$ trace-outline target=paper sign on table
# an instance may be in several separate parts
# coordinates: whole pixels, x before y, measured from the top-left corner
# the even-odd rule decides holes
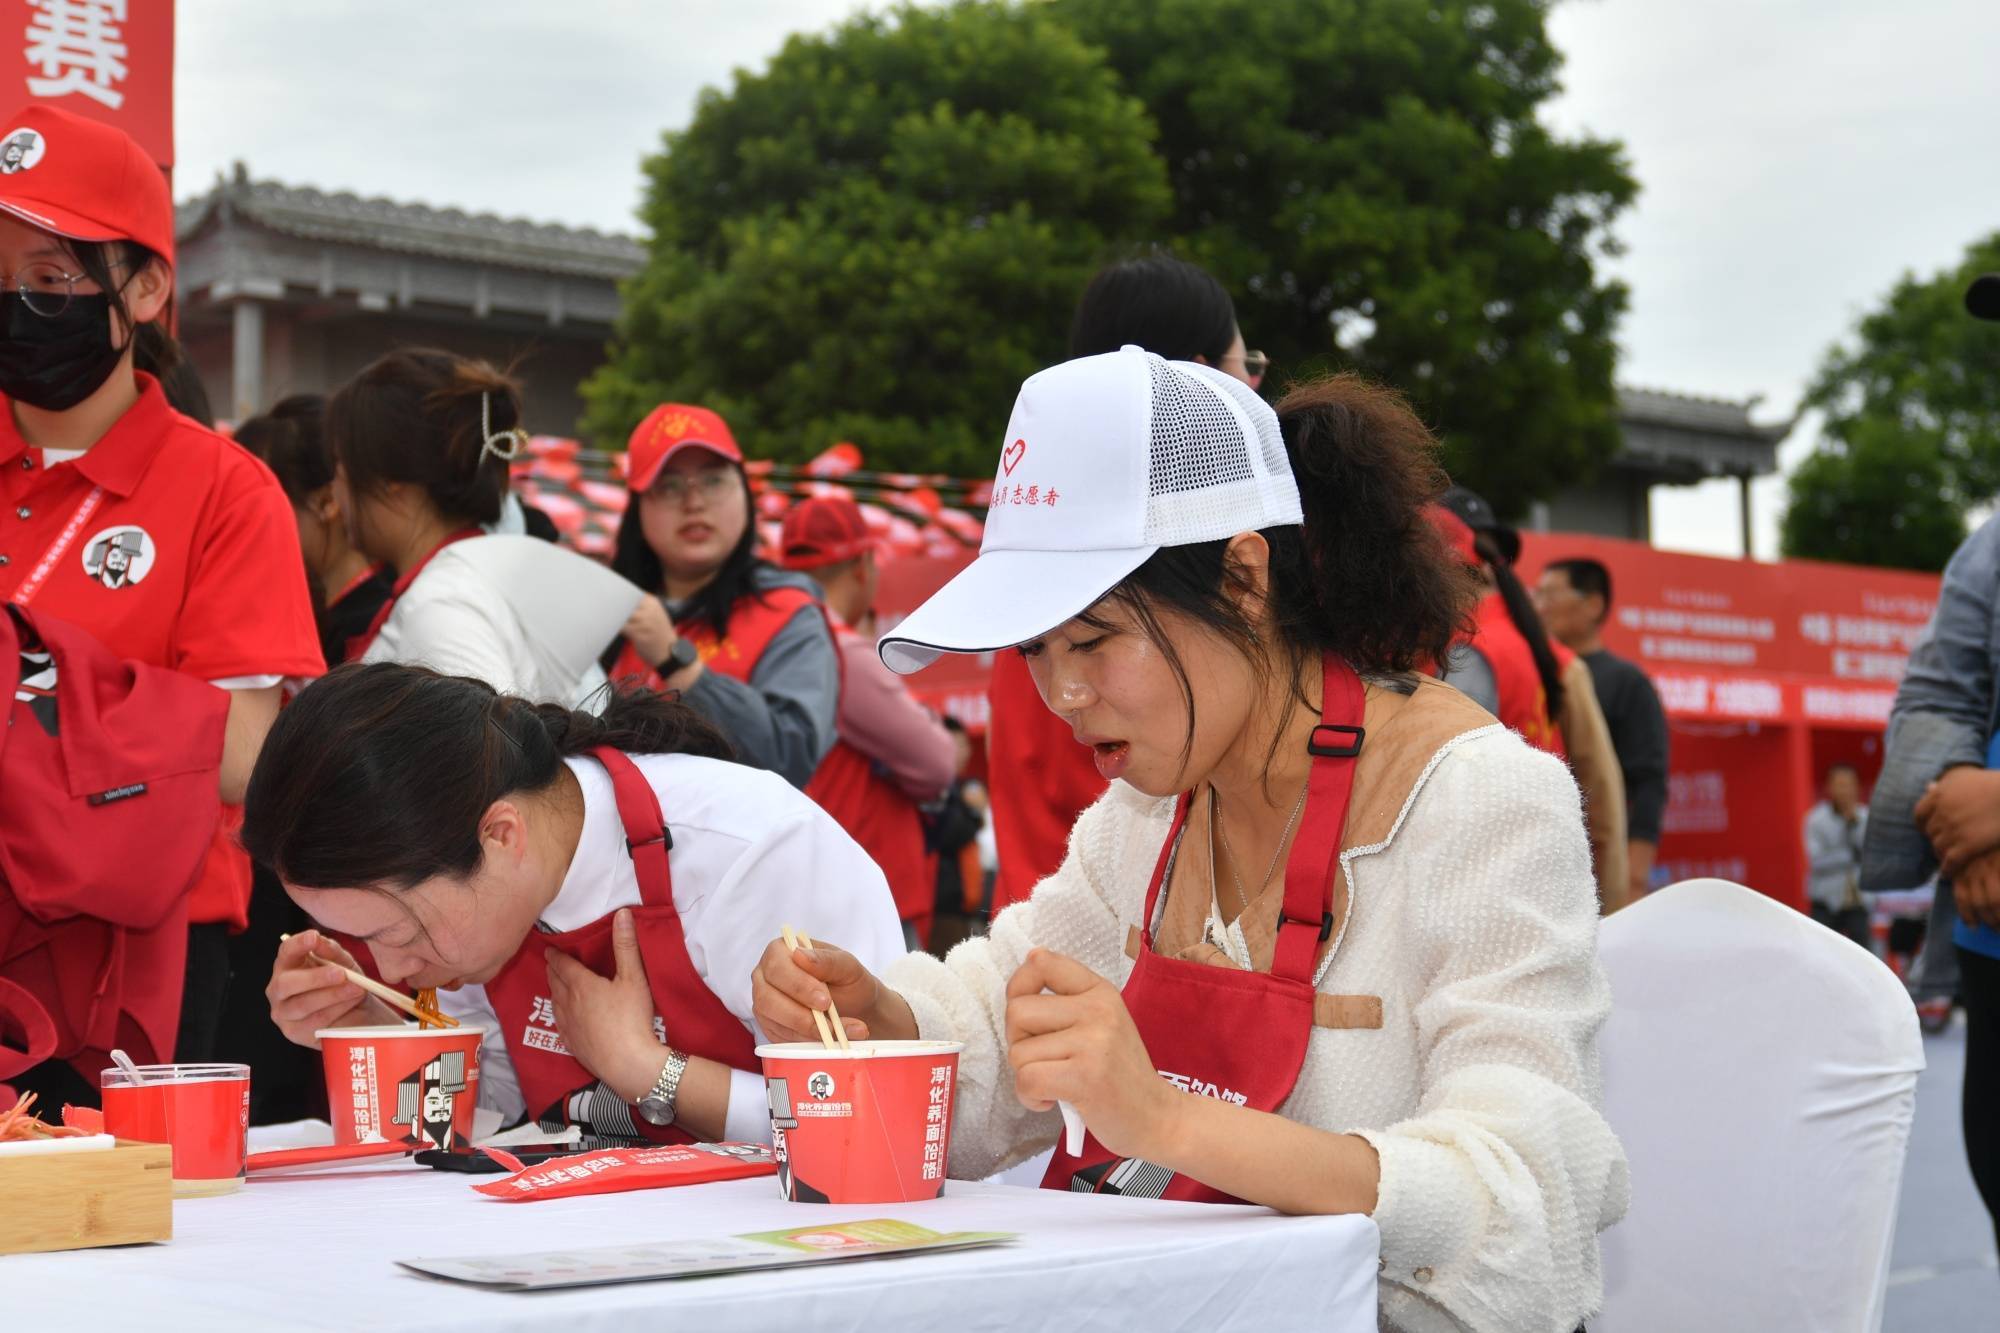
[[[918,1254],[960,1251],[1012,1243],[1018,1232],[937,1232],[895,1219],[872,1219],[713,1239],[490,1256],[402,1260],[400,1266],[432,1277],[502,1290],[523,1291],[641,1281],[665,1280]]]

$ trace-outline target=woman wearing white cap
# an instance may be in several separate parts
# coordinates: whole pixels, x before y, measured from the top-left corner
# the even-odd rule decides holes
[[[1610,1000],[1594,956],[1596,903],[1578,796],[1566,770],[1421,670],[1447,650],[1471,595],[1422,513],[1443,487],[1432,439],[1398,396],[1344,376],[1293,390],[1278,415],[1228,375],[1129,349],[1044,370],[1024,384],[1007,432],[981,557],[880,645],[885,662],[907,672],[945,653],[1019,647],[1045,695],[1114,784],[1078,822],[1062,869],[943,962],[910,955],[875,977],[839,948],[767,949],[754,984],[756,1017],[774,1041],[809,1037],[809,1006],[836,1001],[855,1034],[964,1041],[951,1173],[976,1178],[1037,1154],[1059,1138],[1058,1100],[1078,1110],[1090,1131],[1078,1154],[1057,1150],[1044,1184],[1061,1189],[1261,1203],[1291,1212],[1371,1212],[1382,1231],[1382,1315],[1396,1329],[1572,1328],[1602,1296],[1596,1232],[1622,1215],[1628,1191],[1623,1153],[1600,1113],[1595,1037]]]

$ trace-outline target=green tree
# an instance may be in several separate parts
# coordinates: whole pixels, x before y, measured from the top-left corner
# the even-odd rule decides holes
[[[797,460],[850,437],[874,466],[986,474],[1020,380],[1060,357],[1070,311],[1096,260],[1115,238],[1156,228],[1170,198],[1147,115],[1101,58],[1042,6],[961,2],[938,9],[900,8],[885,16],[861,16],[824,35],[792,37],[763,74],[738,73],[730,92],[705,91],[692,122],[649,161],[644,219],[652,231],[648,264],[628,288],[610,362],[585,385],[587,434],[618,448],[642,414],[660,400],[697,401],[721,411],[757,455]]]
[[[1924,570],[1941,570],[1966,533],[1960,509],[1949,498],[1956,488],[1943,459],[1928,443],[1883,422],[1870,421],[1853,424],[1845,440],[1828,440],[1799,464],[1789,479],[1790,501],[1781,523],[1781,544],[1785,556]]]
[[[1547,0],[1052,0],[1054,10],[1108,57],[1157,122],[1174,192],[1173,231],[1184,253],[1211,268],[1234,293],[1246,339],[1274,356],[1279,380],[1331,366],[1353,367],[1405,390],[1444,438],[1451,472],[1507,513],[1587,477],[1617,449],[1613,332],[1627,293],[1598,274],[1595,259],[1616,249],[1609,225],[1637,192],[1618,144],[1554,136],[1536,117],[1556,89],[1561,60],[1546,31]]]
[[[1958,266],[1924,278],[1906,273],[1879,307],[1861,318],[1852,339],[1830,349],[1807,392],[1805,404],[1823,413],[1816,449],[1793,473],[1780,537],[1786,555],[1922,569],[1941,569],[1964,534],[1964,510],[2000,497],[2000,325],[1974,319],[1963,309],[1964,292],[1977,274],[2000,269],[2000,232],[1971,245]]]

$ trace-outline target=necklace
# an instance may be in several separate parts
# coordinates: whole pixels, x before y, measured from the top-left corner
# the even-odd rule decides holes
[[[1215,788],[1210,785],[1209,844],[1210,873],[1212,894],[1219,895],[1215,872],[1215,844],[1218,833],[1230,858],[1233,884],[1244,914],[1248,914],[1250,901],[1237,869],[1237,857],[1219,820],[1219,800]],[[1272,879],[1302,813],[1310,787],[1310,774],[1301,789],[1293,809],[1259,886],[1260,895]]]

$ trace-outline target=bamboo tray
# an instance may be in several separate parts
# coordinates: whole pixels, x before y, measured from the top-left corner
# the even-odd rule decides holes
[[[172,1235],[171,1148],[167,1145],[121,1141],[109,1151],[28,1155],[0,1160],[0,1255],[77,1249],[168,1240]]]

